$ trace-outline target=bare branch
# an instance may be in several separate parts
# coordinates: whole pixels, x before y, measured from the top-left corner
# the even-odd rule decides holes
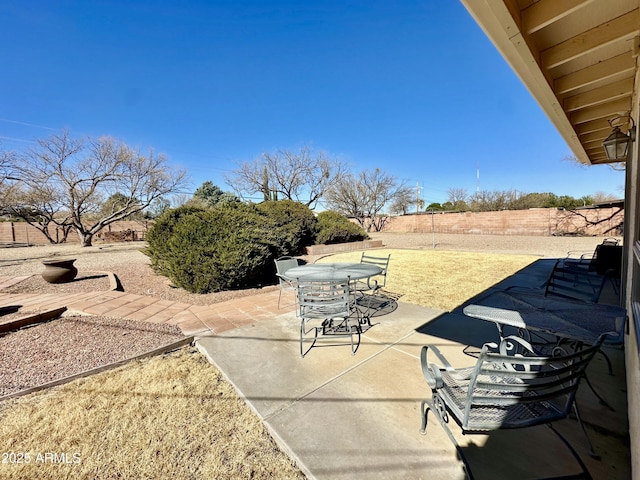
[[[164,156],[152,154],[143,155],[125,144],[110,137],[102,137],[85,141],[72,139],[67,132],[38,141],[38,147],[25,152],[21,157],[17,175],[21,182],[20,196],[14,196],[14,212],[21,205],[29,205],[32,211],[37,211],[43,225],[52,222],[67,228],[74,228],[80,237],[83,245],[91,245],[92,237],[110,223],[127,218],[149,206],[154,200],[179,189],[185,182],[185,172],[170,170]],[[103,202],[116,194],[120,194],[119,200],[111,210],[102,209]]]
[[[264,153],[257,161],[241,163],[238,169],[224,178],[239,196],[244,197],[261,193],[265,199],[287,199],[300,202],[313,209],[324,194],[333,181],[344,173],[345,169],[344,165],[336,159],[330,159],[325,152],[314,153],[309,146],[304,146],[297,152],[292,152],[288,150],[279,150],[273,153]]]

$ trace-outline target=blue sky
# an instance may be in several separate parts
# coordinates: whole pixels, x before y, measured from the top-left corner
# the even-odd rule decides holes
[[[0,77],[0,149],[21,150],[34,140],[68,128],[73,136],[111,135],[139,148],[166,154],[172,165],[186,169],[191,179],[190,193],[207,179],[229,191],[223,177],[239,163],[279,149],[296,150],[305,143],[345,161],[354,172],[379,167],[412,186],[419,185],[426,203],[446,201],[448,188],[542,192],[579,197],[600,191],[623,198],[624,174],[604,166],[582,167],[565,160],[570,150],[519,80],[458,1],[271,1],[263,0],[194,1],[76,0],[37,1],[5,0],[0,6],[0,56],[4,73]]]

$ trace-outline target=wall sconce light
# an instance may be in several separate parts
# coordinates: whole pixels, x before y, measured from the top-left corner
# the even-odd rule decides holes
[[[603,141],[603,146],[609,162],[625,161],[627,160],[631,144],[635,139],[635,123],[633,119],[630,115],[622,115],[609,120],[609,123],[613,130],[609,136]],[[624,119],[626,118],[630,119],[631,124],[626,135],[621,131],[619,126],[613,126],[613,123],[620,119]]]

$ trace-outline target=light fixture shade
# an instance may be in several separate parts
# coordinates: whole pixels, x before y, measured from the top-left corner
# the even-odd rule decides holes
[[[616,126],[608,137],[603,141],[603,145],[606,154],[609,161],[623,161],[627,160],[628,153],[631,140],[630,136],[621,132],[618,126]]]

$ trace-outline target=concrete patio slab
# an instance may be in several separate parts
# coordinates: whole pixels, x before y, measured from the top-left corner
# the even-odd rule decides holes
[[[445,432],[431,413],[426,435],[420,435],[421,401],[430,397],[430,390],[423,379],[420,367],[420,351],[423,344],[436,344],[455,367],[474,365],[473,352],[485,342],[497,339],[497,329],[489,323],[470,318],[458,312],[446,313],[398,302],[397,307],[386,315],[375,318],[372,327],[363,333],[361,346],[353,357],[346,346],[315,347],[301,359],[298,348],[298,320],[292,312],[197,341],[198,347],[223,373],[247,402],[261,417],[283,449],[294,459],[309,478],[324,479],[398,478],[459,479],[465,478],[463,464]],[[452,430],[471,465],[476,478],[527,478],[579,473],[579,466],[566,448],[550,429],[544,426],[522,430],[493,432],[489,435],[463,435],[455,424]],[[612,378],[624,389],[624,377],[609,377],[604,360],[590,368],[593,382],[613,397],[614,411],[600,404],[586,386],[579,389],[579,400],[592,442],[605,461],[588,457],[586,442],[575,419],[570,418],[558,423],[558,429],[569,438],[594,478],[624,479],[630,475],[628,443],[624,438],[626,415],[624,393],[618,390],[610,393]]]

